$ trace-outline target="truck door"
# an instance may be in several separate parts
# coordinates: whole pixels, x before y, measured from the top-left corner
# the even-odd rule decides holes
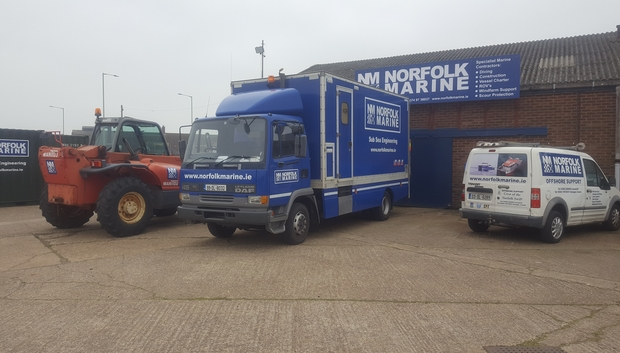
[[[336,139],[337,150],[336,171],[336,175],[338,179],[352,178],[353,152],[353,118],[352,100],[353,90],[338,86],[337,91],[336,108],[337,124],[336,128],[337,132]]]
[[[592,160],[587,159],[583,159],[586,176],[586,181],[587,185],[586,190],[586,199],[582,222],[599,222],[604,220],[609,203],[610,195],[610,189],[608,181],[596,163]]]

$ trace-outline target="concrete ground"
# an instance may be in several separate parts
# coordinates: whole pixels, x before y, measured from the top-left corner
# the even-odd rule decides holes
[[[348,216],[327,222],[300,246],[283,245],[276,236],[265,233],[238,231],[231,240],[212,238],[204,224],[186,224],[175,217],[154,219],[143,235],[116,239],[102,230],[94,218],[82,228],[61,231],[46,223],[36,206],[0,207],[0,352],[424,352],[486,352],[485,346],[515,346],[533,350],[556,346],[567,352],[620,352],[620,232],[608,232],[595,225],[569,229],[559,245],[539,242],[536,231],[496,228],[482,234],[472,233],[457,211],[398,207],[387,222],[370,222],[364,214]]]

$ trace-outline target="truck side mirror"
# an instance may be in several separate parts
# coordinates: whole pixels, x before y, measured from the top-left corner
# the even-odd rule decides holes
[[[187,146],[187,141],[183,140],[180,140],[178,141],[179,153],[181,160],[183,160],[186,150]]]
[[[302,158],[306,157],[307,151],[307,136],[305,135],[295,135],[294,147],[295,151],[294,152],[296,157],[298,157]]]

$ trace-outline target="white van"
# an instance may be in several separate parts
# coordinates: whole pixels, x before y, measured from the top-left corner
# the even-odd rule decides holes
[[[463,218],[467,218],[469,226],[473,231],[484,232],[492,225],[518,226],[537,228],[541,230],[542,240],[549,243],[558,243],[564,232],[565,226],[602,222],[605,229],[617,231],[620,227],[620,192],[615,186],[615,181],[610,182],[593,159],[588,154],[580,152],[586,146],[582,143],[572,147],[554,147],[542,146],[537,143],[520,143],[519,142],[479,142],[469,155],[464,174],[460,213]]]

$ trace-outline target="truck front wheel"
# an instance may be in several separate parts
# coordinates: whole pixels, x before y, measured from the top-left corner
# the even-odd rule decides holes
[[[290,211],[288,219],[285,226],[285,231],[283,235],[284,242],[288,244],[295,245],[299,244],[305,241],[309,230],[309,224],[310,222],[309,213],[306,206],[301,203],[294,203]]]
[[[105,186],[101,192],[98,199],[96,211],[98,216],[98,220],[107,232],[117,237],[122,237],[139,234],[144,231],[150,219],[153,215],[153,203],[151,193],[147,186],[141,180],[131,177],[124,177],[112,181]]]
[[[43,190],[40,199],[40,208],[42,215],[48,223],[60,229],[67,229],[80,227],[89,221],[93,214],[93,211],[74,206],[54,204],[48,202],[48,186],[46,185]]]
[[[229,227],[220,225],[213,223],[207,223],[207,227],[208,227],[210,233],[214,236],[218,238],[228,238],[232,236],[236,230],[236,228],[234,227]]]

